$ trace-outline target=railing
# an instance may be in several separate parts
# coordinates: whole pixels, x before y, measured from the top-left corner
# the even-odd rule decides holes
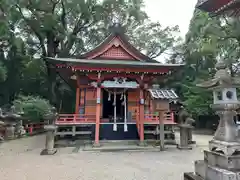
[[[60,114],[58,119],[56,120],[55,124],[71,124],[88,123],[95,123],[96,121],[96,115],[92,114],[85,115],[83,114]]]
[[[58,119],[55,123],[60,125],[63,124],[78,124],[91,123],[95,123],[96,121],[96,115],[94,114],[60,114]],[[151,114],[149,113],[144,115],[144,123],[159,123],[159,117],[155,114]],[[169,113],[167,114],[166,114],[164,122],[166,124],[175,124],[174,119],[173,113]],[[139,122],[139,113],[134,113],[132,117],[133,121],[135,121],[138,127],[140,125]],[[101,121],[102,123],[110,121],[107,119],[101,119]]]
[[[144,117],[144,123],[159,123],[159,116],[155,114],[147,113],[149,114],[145,114]],[[174,113],[172,112],[167,113],[165,115],[164,124],[177,124],[174,121]],[[134,117],[137,120],[139,116],[139,115],[137,112]]]
[[[38,134],[36,133],[44,132],[44,125],[48,124],[44,122],[40,122],[38,123],[32,123],[26,124],[25,123],[24,128],[26,132],[26,134],[31,135]]]

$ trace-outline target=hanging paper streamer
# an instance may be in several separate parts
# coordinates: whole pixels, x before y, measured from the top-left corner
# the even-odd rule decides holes
[[[117,131],[117,124],[115,122],[113,125],[113,131]]]
[[[124,100],[123,102],[122,100],[121,105],[124,106],[125,104]]]
[[[111,101],[111,94],[112,93],[108,92],[108,101]]]
[[[116,117],[116,89],[114,92],[114,103],[113,101],[114,107],[114,118],[113,131],[117,131]]]
[[[126,93],[124,93],[124,132],[127,132],[128,131],[127,118],[127,112],[126,99]]]
[[[123,99],[123,93],[121,93],[120,101],[121,100]]]

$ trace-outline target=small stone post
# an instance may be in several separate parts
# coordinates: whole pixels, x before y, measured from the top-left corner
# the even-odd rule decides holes
[[[195,144],[196,142],[192,140],[192,128],[189,128],[188,131],[188,143],[191,144]]]
[[[41,155],[52,155],[56,153],[57,151],[58,150],[54,148],[54,141],[55,135],[55,131],[57,127],[54,125],[45,125],[44,128],[47,132],[46,133],[46,141],[45,148],[41,153]]]
[[[193,127],[192,124],[194,121],[190,116],[186,110],[185,110],[182,105],[180,112],[179,113],[180,125],[179,123],[180,133],[180,144],[176,147],[183,150],[189,150],[193,148],[188,144],[191,144],[192,138],[192,131]]]
[[[15,128],[13,124],[11,123],[12,124],[8,124],[6,125],[5,134],[6,139],[10,140],[13,139],[14,139],[15,135]]]
[[[56,111],[56,108],[52,108],[51,111],[50,111],[45,115],[45,119],[49,120],[49,124],[44,126],[44,128],[46,131],[46,139],[45,148],[41,153],[40,155],[52,155],[56,153],[57,151],[58,150],[54,148],[55,141],[54,143],[55,137],[55,132],[57,128],[54,124],[55,121],[58,115]]]
[[[164,111],[159,111],[159,127],[160,133],[159,131],[160,139],[159,137],[160,141],[160,151],[164,151],[165,147],[165,141],[164,143],[165,138],[164,127],[164,117],[165,119],[164,115]]]
[[[180,144],[178,145],[177,146],[178,149],[187,150],[189,150],[193,148],[190,146],[189,145],[189,129],[191,128],[190,126],[185,124],[181,124],[180,126],[179,124],[180,132]]]

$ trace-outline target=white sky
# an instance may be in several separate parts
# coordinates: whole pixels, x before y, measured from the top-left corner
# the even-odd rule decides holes
[[[184,1],[176,0],[145,0],[146,11],[151,19],[151,20],[156,21],[157,21],[164,27],[169,26],[173,26],[178,25],[180,30],[180,36],[184,39],[187,32],[190,21],[193,15],[193,13],[197,0],[182,0]],[[168,58],[168,55],[162,54],[160,57],[156,58],[158,61],[163,62]]]
[[[187,33],[189,24],[192,16],[193,14],[194,8],[197,2],[197,0],[182,0],[184,1],[176,0],[145,0],[146,10],[148,14],[153,21],[159,21],[161,25],[166,26],[172,26],[179,25],[180,31],[181,31],[181,35],[184,39],[185,34]]]

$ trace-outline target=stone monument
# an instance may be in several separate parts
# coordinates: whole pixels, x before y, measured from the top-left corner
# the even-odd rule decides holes
[[[39,154],[42,155],[52,155],[56,153],[57,151],[58,150],[54,148],[55,141],[54,143],[55,136],[55,132],[57,128],[54,124],[57,117],[58,117],[58,113],[56,112],[56,108],[53,107],[50,111],[46,113],[45,118],[48,122],[49,121],[48,125],[45,125],[44,128],[46,131],[46,138],[45,149]]]
[[[5,129],[4,131],[5,127],[5,124],[3,120],[4,120],[5,116],[4,117],[1,107],[0,109],[0,142],[3,142],[4,140],[4,133]]]
[[[10,111],[9,111],[4,114],[1,112],[2,113],[1,117],[4,123],[5,131],[4,138],[7,139],[14,139],[14,138],[22,136],[23,134],[18,133],[20,132],[19,129],[24,129],[22,125],[22,112],[17,112],[15,108],[15,106],[11,106]]]
[[[179,122],[180,134],[180,144],[176,146],[180,149],[192,149],[192,147],[188,145],[194,143],[192,140],[192,131],[193,127],[192,125],[194,121],[195,123],[194,119],[192,119],[186,110],[185,110],[182,105],[179,112],[179,116],[180,124]]]
[[[213,79],[211,79],[198,85],[200,87],[207,88],[213,90],[213,96],[214,102],[212,107],[220,117],[219,125],[215,133],[213,139],[209,143],[209,150],[204,151],[204,160],[196,161],[195,164],[195,173],[184,173],[184,180],[240,180],[240,139],[237,126],[234,120],[235,113],[238,108],[240,104],[237,98],[236,87],[239,86],[240,82],[239,78],[235,78],[231,76],[227,67],[223,62],[218,62],[216,66],[217,71]]]

